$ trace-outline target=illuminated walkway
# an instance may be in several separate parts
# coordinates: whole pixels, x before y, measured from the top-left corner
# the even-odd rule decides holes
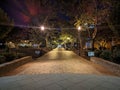
[[[12,71],[5,75],[9,75],[4,77],[0,77],[0,90],[120,90],[120,78],[115,76],[114,74],[102,67],[98,65],[86,60],[81,57],[77,56],[76,54],[71,51],[67,51],[62,48],[58,48],[60,49],[55,49],[51,51],[43,56],[32,62],[26,64],[17,68],[13,71]],[[10,75],[14,75],[12,76],[10,76]]]
[[[105,75],[114,75],[114,74],[102,67],[89,61],[84,59],[85,58],[80,57],[71,51],[67,51],[62,48],[57,48],[59,49],[55,49],[49,52],[43,56],[32,62],[31,62],[19,67],[13,71],[10,72],[6,75],[23,75],[40,74],[47,73],[47,74],[51,73],[49,74],[58,73],[71,73],[84,74],[88,74]]]

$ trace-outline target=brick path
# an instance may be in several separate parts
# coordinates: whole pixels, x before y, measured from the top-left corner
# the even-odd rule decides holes
[[[15,75],[13,76],[0,77],[0,90],[120,90],[120,78],[112,75],[115,75],[113,74],[104,68],[98,65],[92,63],[78,56],[72,52],[70,51],[66,51],[63,49],[56,49],[48,53],[42,57],[34,61],[19,67],[15,70],[10,72],[7,74],[5,75]]]
[[[25,75],[38,74],[42,74],[47,73],[47,74],[51,73],[49,74],[58,73],[69,73],[84,74],[88,74],[105,75],[114,75],[114,74],[107,70],[105,68],[86,60],[81,57],[77,56],[76,54],[71,51],[67,51],[62,48],[60,49],[55,49],[51,51],[43,56],[32,62],[31,62],[19,67],[13,71],[10,72],[5,75]]]
[[[0,78],[0,90],[120,90],[120,78],[116,77],[96,75],[76,74],[41,74],[37,75],[21,75],[5,77]]]

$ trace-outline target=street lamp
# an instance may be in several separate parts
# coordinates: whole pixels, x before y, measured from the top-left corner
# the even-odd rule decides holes
[[[42,32],[43,31],[45,30],[45,27],[43,26],[40,27]]]
[[[78,32],[79,31],[82,29],[80,25],[78,28]]]
[[[83,48],[79,46],[81,45],[82,47],[81,43],[82,45],[80,37],[80,32],[82,28],[80,25],[78,28],[78,47],[79,53],[78,53],[80,57],[80,48]]]
[[[48,47],[48,42],[49,32],[46,31],[45,34],[46,32],[45,42],[46,40],[46,47]],[[43,31],[48,28],[45,28],[43,25],[40,27],[41,31]]]

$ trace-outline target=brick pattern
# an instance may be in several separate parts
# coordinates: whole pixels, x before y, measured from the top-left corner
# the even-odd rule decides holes
[[[5,77],[0,78],[0,90],[120,90],[120,78],[118,77],[105,76],[95,75],[78,74],[40,74],[36,75],[21,75],[17,76]]]

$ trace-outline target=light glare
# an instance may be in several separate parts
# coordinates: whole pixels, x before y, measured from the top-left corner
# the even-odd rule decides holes
[[[81,30],[81,26],[79,26],[78,28],[79,32]]]
[[[45,27],[43,26],[41,26],[41,30],[44,31]]]

